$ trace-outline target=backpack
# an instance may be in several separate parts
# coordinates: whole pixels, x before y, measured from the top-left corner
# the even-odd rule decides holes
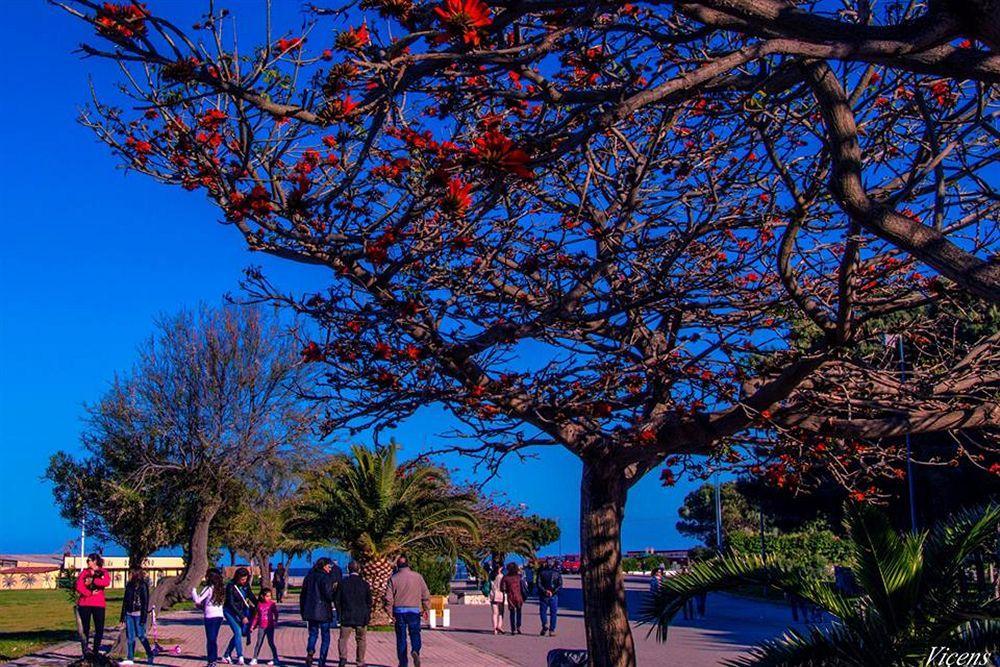
[[[485,597],[489,598],[492,591],[492,581],[488,580],[484,580],[480,586],[480,590]]]

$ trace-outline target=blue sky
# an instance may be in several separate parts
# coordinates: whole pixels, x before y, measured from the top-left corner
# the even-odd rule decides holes
[[[115,77],[107,62],[85,61],[71,51],[90,34],[86,27],[41,0],[10,0],[0,5],[4,45],[0,110],[5,133],[0,171],[0,222],[5,230],[0,248],[0,281],[4,287],[0,305],[0,451],[6,472],[4,512],[0,513],[0,553],[57,551],[78,532],[59,518],[48,484],[40,479],[50,455],[57,450],[78,451],[83,402],[97,400],[116,371],[130,367],[137,346],[152,333],[152,318],[203,302],[218,303],[225,292],[237,292],[242,270],[251,263],[261,265],[276,284],[309,291],[323,286],[324,271],[248,253],[236,231],[220,224],[216,209],[199,194],[158,185],[149,179],[117,169],[115,159],[75,119],[79,108],[88,98],[88,74],[105,90]],[[528,464],[509,462],[489,487],[541,514],[557,518],[564,532],[562,552],[577,552],[579,462],[561,448],[537,449],[538,459]],[[624,548],[677,547],[693,543],[675,532],[676,508],[695,484],[684,480],[671,490],[660,487],[655,471],[632,490],[624,528]],[[396,432],[409,453],[451,425],[433,408],[417,414]],[[153,1],[149,4],[190,25],[205,2]],[[279,0],[275,25],[297,25],[301,19],[297,0]],[[217,3],[239,9],[243,24],[259,16],[257,0]],[[448,463],[468,469],[468,464],[453,459]]]

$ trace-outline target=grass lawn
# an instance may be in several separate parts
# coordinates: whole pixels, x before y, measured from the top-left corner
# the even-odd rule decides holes
[[[37,651],[46,645],[76,639],[76,628],[72,601],[65,590],[28,590],[24,591],[0,591],[0,663]],[[123,589],[106,590],[107,607],[106,624],[109,629],[117,625],[123,597]],[[172,607],[176,609],[193,608],[193,603],[187,602]]]
[[[0,663],[38,650],[48,644],[76,639],[76,628],[72,601],[65,590],[27,590],[23,591],[0,591]],[[109,626],[114,624],[120,612],[123,590],[110,590],[105,594],[108,601],[107,617]]]

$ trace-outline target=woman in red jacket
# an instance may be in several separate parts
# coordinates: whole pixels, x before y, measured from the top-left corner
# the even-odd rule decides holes
[[[105,621],[106,605],[104,589],[110,586],[111,581],[109,575],[103,568],[103,558],[98,554],[94,553],[87,556],[87,567],[81,571],[77,578],[75,588],[79,597],[77,607],[82,629],[81,643],[84,657],[88,657],[88,643],[90,632],[91,620],[94,625],[93,654],[99,654],[103,637]]]

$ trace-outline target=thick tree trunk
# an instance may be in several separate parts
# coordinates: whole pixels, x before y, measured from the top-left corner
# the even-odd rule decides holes
[[[584,461],[581,488],[581,540],[584,613],[590,667],[633,667],[636,663],[635,650],[626,608],[624,576],[621,567],[621,528],[629,483],[622,472],[607,461]]]
[[[188,546],[188,559],[184,572],[178,577],[168,577],[160,580],[150,596],[150,605],[159,611],[189,597],[191,589],[202,581],[206,571],[210,565],[208,557],[210,527],[221,505],[221,501],[212,501],[203,504],[196,512],[189,527]]]
[[[390,613],[384,609],[384,596],[393,568],[393,563],[391,559],[383,558],[376,558],[367,560],[358,559],[361,566],[361,576],[371,587],[373,600],[371,625],[390,625],[394,622]]]

